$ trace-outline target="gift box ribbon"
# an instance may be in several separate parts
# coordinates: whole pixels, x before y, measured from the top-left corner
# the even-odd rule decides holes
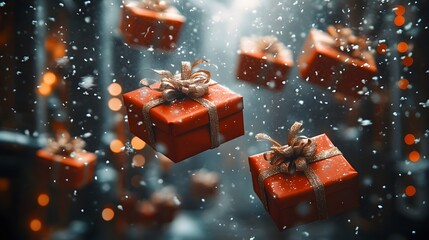
[[[68,157],[75,158],[77,154],[78,154],[84,151],[85,143],[85,141],[78,137],[77,137],[73,139],[70,137],[69,133],[65,132],[60,132],[62,133],[57,134],[56,139],[49,138],[46,150],[51,153],[51,154],[56,156],[56,159],[58,162],[59,158]]]
[[[264,159],[270,162],[274,166],[261,172],[258,177],[258,182],[259,188],[262,194],[261,199],[266,209],[268,210],[267,193],[264,187],[264,180],[279,173],[288,174],[295,174],[298,172],[303,172],[313,189],[315,194],[318,213],[320,219],[327,218],[327,211],[325,193],[324,187],[322,182],[314,171],[309,165],[315,162],[324,160],[338,155],[342,155],[338,148],[334,147],[318,152],[316,151],[317,143],[309,138],[307,137],[298,135],[301,129],[302,123],[295,122],[292,126],[288,134],[288,144],[283,146],[266,134],[260,133],[255,136],[258,141],[267,141],[272,142],[271,151],[264,153]]]
[[[365,52],[368,52],[368,43],[363,36],[355,36],[350,28],[344,27],[339,26],[341,25],[331,25],[327,27],[327,32],[335,41],[334,46],[342,52],[349,55],[354,58],[363,59]]]
[[[144,8],[150,10],[160,12],[164,11],[169,8],[169,4],[167,1],[159,0],[143,0],[138,4]]]
[[[154,146],[156,141],[151,118],[149,112],[152,108],[167,102],[173,102],[178,99],[183,98],[188,98],[199,103],[208,110],[210,131],[211,149],[220,146],[219,133],[219,118],[215,104],[204,98],[203,97],[208,91],[211,84],[210,78],[211,76],[209,71],[205,70],[199,70],[192,73],[192,69],[196,66],[204,62],[208,62],[204,59],[200,59],[192,63],[185,61],[181,61],[181,73],[174,75],[170,72],[166,70],[155,70],[155,72],[161,75],[160,84],[160,88],[151,88],[150,86],[143,83],[143,86],[162,93],[161,97],[153,100],[145,104],[142,110],[143,115],[143,119],[148,136],[150,144]]]

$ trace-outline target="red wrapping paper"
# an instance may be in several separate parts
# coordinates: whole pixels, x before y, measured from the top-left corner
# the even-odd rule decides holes
[[[362,59],[358,58],[354,58],[347,54],[335,48],[335,40],[329,34],[312,28],[303,47],[302,53],[298,59],[298,66],[301,77],[306,81],[326,89],[334,90],[338,93],[356,99],[361,97],[364,92],[364,87],[368,88],[369,83],[373,77],[377,72],[377,67],[372,53],[364,52]]]
[[[302,172],[298,172],[294,174],[281,173],[265,179],[264,184],[265,191],[267,192],[267,198],[269,213],[277,226],[281,230],[295,226],[311,222],[318,220],[318,214],[316,206],[316,198],[313,189],[308,180]],[[325,190],[328,215],[330,216],[359,207],[358,174],[342,155],[338,155],[333,157],[309,164],[323,183]],[[260,199],[264,193],[260,191],[258,184],[258,177],[261,172],[272,167],[270,163],[264,159],[263,153],[248,157],[254,191]],[[334,146],[326,135],[322,134],[312,138],[312,140],[317,142],[317,148],[316,153],[330,148]]]
[[[64,157],[60,155],[55,155],[44,149],[36,151],[36,155],[39,161],[40,170],[44,176],[54,183],[61,187],[75,189],[81,188],[89,183],[93,181],[95,171],[96,159],[97,158],[95,154],[87,152],[78,153],[75,158],[68,157]],[[56,158],[62,159],[57,161]]]
[[[284,86],[283,81],[286,80],[289,70],[293,65],[293,61],[291,52],[289,49],[283,48],[279,54],[275,57],[267,57],[267,54],[260,50],[250,38],[243,38],[240,43],[240,50],[236,75],[237,79],[260,85],[266,88],[277,90],[281,90]]]
[[[151,46],[158,49],[166,50],[170,50],[175,48],[178,40],[180,31],[186,19],[179,13],[177,9],[171,6],[167,10],[160,12],[153,11],[141,7],[134,1],[123,6],[122,16],[120,25],[120,29],[123,34],[124,41],[128,44],[136,46],[144,46],[149,47]]]
[[[211,148],[208,110],[200,104],[188,98],[183,98],[170,103],[165,103],[151,109],[149,113],[154,126],[156,145],[152,147],[163,154],[171,160],[176,163]],[[208,93],[202,97],[212,102],[216,106],[219,118],[219,126],[220,138],[221,144],[244,134],[243,119],[243,104],[241,96],[218,84],[210,85]],[[161,97],[161,93],[157,91],[146,88],[142,88],[130,92],[123,95],[124,104],[127,108],[128,120],[131,132],[147,143],[150,144],[148,135],[143,120],[142,107],[150,101]],[[156,84],[151,86],[155,88],[159,85]]]

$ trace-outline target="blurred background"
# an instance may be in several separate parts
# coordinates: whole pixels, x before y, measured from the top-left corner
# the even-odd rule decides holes
[[[428,16],[425,12],[429,7],[428,1],[290,0],[268,1],[246,0],[176,0],[170,2],[187,18],[175,50],[165,52],[150,48],[130,46],[124,43],[119,28],[122,0],[82,1],[68,0],[0,1],[0,231],[2,239],[346,239],[427,239],[429,216],[428,109],[429,105],[428,62]],[[157,79],[152,69],[178,70],[181,60],[191,61],[205,57],[211,64],[203,66],[211,71],[213,79],[244,96],[245,135],[179,163],[173,164],[130,133],[126,119],[121,94],[138,88],[141,78]],[[268,145],[255,142],[255,133],[265,132],[282,143],[286,143],[287,131],[294,121],[304,121],[304,135],[311,136],[326,133],[359,173],[361,205],[358,209],[320,221],[279,231],[253,191],[247,156],[267,150]],[[309,30],[315,28],[322,30],[335,22],[350,27],[357,34],[364,34],[371,40],[379,72],[372,81],[368,93],[359,100],[345,99],[301,80],[295,67],[289,74],[282,91],[276,92],[237,80],[235,76],[240,37],[255,35],[274,35],[292,51],[295,61],[300,54]],[[39,173],[35,153],[60,129],[65,129],[73,136],[81,136],[86,142],[88,151],[96,153],[98,158],[94,177],[90,183],[80,189],[62,189],[42,179],[41,175],[53,172]],[[172,195],[175,204],[166,206],[167,212],[174,212],[170,219],[153,224],[148,216],[157,192]],[[202,170],[214,184],[215,193],[195,194],[192,187],[199,181],[194,178]]]

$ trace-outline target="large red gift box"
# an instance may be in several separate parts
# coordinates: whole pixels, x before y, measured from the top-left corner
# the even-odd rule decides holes
[[[149,114],[152,121],[156,144],[151,144],[149,136],[144,123],[144,119],[142,109],[150,101],[161,98],[162,93],[153,89],[157,88],[160,84],[153,84],[150,89],[146,87],[129,92],[123,95],[124,104],[127,108],[128,120],[131,132],[174,162],[178,162],[211,148],[210,132],[208,110],[201,104],[187,97],[176,100],[170,103],[164,103],[155,107],[151,108]],[[215,105],[218,114],[219,122],[220,144],[238,137],[244,134],[243,119],[243,105],[242,96],[238,95],[222,85],[216,83],[209,86],[208,92],[202,97]]]
[[[240,48],[238,64],[236,74],[237,79],[260,85],[269,89],[280,90],[282,89],[290,68],[293,66],[292,52],[274,38],[242,38],[240,42]],[[274,55],[268,53],[266,48],[270,48],[274,43],[277,48],[278,52]],[[265,46],[259,46],[261,41],[267,45]]]
[[[361,57],[353,57],[335,47],[335,39],[327,33],[316,29],[312,29],[309,34],[303,47],[302,53],[298,59],[298,66],[301,76],[304,80],[321,87],[356,99],[362,96],[368,89],[368,83],[377,72],[377,67],[372,53],[364,50]]]
[[[120,28],[123,34],[124,41],[128,44],[136,46],[141,46],[152,47],[164,50],[170,50],[176,47],[176,44],[178,40],[180,31],[186,19],[179,13],[177,9],[170,5],[166,10],[158,11],[150,10],[140,6],[138,2],[131,2],[124,5],[123,8]]]
[[[60,155],[53,154],[49,151],[45,149],[41,149],[36,152],[37,159],[38,157],[40,169],[49,180],[61,187],[74,189],[78,189],[84,186],[93,181],[95,171],[96,161],[97,158],[95,154],[88,152],[84,152],[76,153],[76,156],[73,158]]]
[[[308,223],[319,219],[315,193],[309,181],[302,172],[296,172],[295,174],[279,173],[264,180],[263,184],[266,194],[268,211],[278,228],[282,230],[288,228],[298,225]],[[322,182],[324,187],[327,211],[328,217],[355,208],[359,206],[358,174],[342,155],[338,155],[317,162],[311,163],[310,166]],[[258,177],[260,173],[273,167],[268,161],[264,159],[264,153],[248,157],[251,172],[254,191],[262,201],[263,196],[258,184]],[[317,143],[316,154],[324,150],[334,147],[332,143],[324,133],[310,139]]]

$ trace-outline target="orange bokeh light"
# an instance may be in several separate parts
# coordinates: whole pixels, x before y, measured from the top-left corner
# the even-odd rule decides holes
[[[57,76],[53,73],[54,72],[49,71],[45,72],[42,78],[42,81],[47,84],[50,85],[52,85],[56,83],[57,81]]]
[[[409,56],[408,56],[404,58],[402,62],[404,66],[408,66],[407,67],[412,65],[413,63],[413,58]]]
[[[6,178],[0,178],[0,191],[7,191],[9,188],[10,183],[8,179]]]
[[[413,134],[406,134],[404,138],[404,142],[408,145],[410,145],[414,144],[415,140],[415,138]]]
[[[386,52],[387,48],[387,44],[383,43],[381,43],[377,45],[377,49],[376,47],[378,53],[380,54],[384,54]]]
[[[400,16],[396,16],[394,19],[394,24],[399,27],[400,26],[401,26],[405,23],[405,19],[404,17],[399,15]]]
[[[408,185],[405,189],[405,194],[410,197],[414,196],[416,193],[416,188],[414,186],[410,185]]]
[[[38,204],[41,206],[47,206],[49,203],[50,199],[48,195],[43,193],[39,195],[37,199]]]
[[[32,221],[31,219],[30,225],[30,229],[35,232],[39,231],[42,227],[42,224],[40,220],[38,219],[33,219]]]
[[[47,96],[51,94],[52,90],[52,87],[49,85],[43,82],[38,86],[37,90],[39,94],[43,96]]]
[[[143,149],[146,145],[146,143],[144,141],[137,137],[133,137],[131,141],[131,145],[135,150],[139,150]]]
[[[114,217],[115,213],[114,212],[111,208],[105,208],[104,210],[103,208],[102,215],[103,220],[107,221],[111,221]]]
[[[120,153],[121,152],[123,147],[124,147],[124,144],[122,143],[123,142],[117,139],[114,139],[110,144],[110,148],[112,152],[116,153]]]
[[[394,11],[395,14],[398,15],[403,15],[405,12],[405,7],[401,5],[398,5]]]
[[[400,79],[398,82],[398,87],[402,90],[404,90],[408,88],[409,82],[407,79],[403,78],[404,79]]]
[[[413,162],[415,162],[419,161],[420,157],[420,155],[418,151],[411,151],[409,154],[409,160]]]
[[[108,88],[108,92],[113,96],[118,96],[122,91],[122,87],[117,83],[111,83]]]
[[[109,108],[113,111],[117,111],[121,109],[122,105],[122,101],[118,98],[111,98],[108,102],[108,104]]]
[[[407,51],[408,49],[408,44],[405,42],[401,42],[399,43],[398,43],[397,47],[397,51],[403,53]]]
[[[132,163],[134,167],[140,167],[144,166],[146,160],[144,156],[139,154],[135,155],[132,159]]]

